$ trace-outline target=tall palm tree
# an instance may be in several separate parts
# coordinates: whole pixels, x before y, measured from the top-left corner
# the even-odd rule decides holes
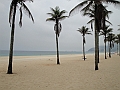
[[[54,10],[52,7],[51,9],[52,13],[46,13],[52,17],[49,18],[45,20],[48,21],[54,21],[55,23],[54,28],[56,36],[56,40],[57,54],[57,64],[60,64],[59,57],[58,43],[58,38],[61,31],[62,26],[60,22],[62,20],[66,18],[67,17],[69,16],[64,16],[62,15],[66,13],[66,11],[64,10],[60,11],[60,9],[57,5]]]
[[[34,0],[12,0],[11,4],[10,5],[9,18],[9,22],[11,27],[12,25],[11,30],[11,38],[10,47],[9,58],[9,62],[8,67],[7,74],[12,74],[12,61],[13,57],[12,59],[13,55],[13,50],[14,36],[15,22],[16,11],[19,3],[20,6],[19,8],[20,12],[20,19],[19,24],[21,28],[22,24],[22,10],[25,10],[26,12],[29,16],[29,18],[31,18],[34,23],[34,21],[33,17],[30,11],[27,7],[25,3],[23,2],[28,1],[34,2],[32,1]]]
[[[107,59],[106,52],[106,43],[107,33],[108,35],[111,31],[112,32],[113,29],[111,28],[108,27],[110,26],[107,26],[103,29],[105,30],[101,30],[100,35],[103,35],[104,37],[105,49],[105,59]]]
[[[118,36],[119,44],[119,57],[120,55],[120,34],[116,35]]]
[[[83,11],[87,11],[94,3],[95,7],[95,70],[98,70],[98,58],[99,60],[98,53],[98,49],[99,45],[98,41],[99,37],[98,39],[98,34],[101,28],[102,16],[102,8],[101,7],[103,2],[107,3],[111,3],[116,5],[120,5],[120,2],[115,0],[86,0],[80,3],[76,6],[70,11],[69,16],[75,13],[75,12],[80,10],[80,8],[82,12]],[[83,7],[82,10],[81,7]],[[82,6],[86,6],[84,7]]]
[[[76,31],[78,31],[82,34],[83,38],[83,56],[84,62],[86,58],[85,57],[85,49],[84,45],[86,42],[85,38],[85,34],[91,34],[92,35],[91,31],[88,30],[90,29],[85,27],[87,26],[82,26],[82,28],[78,28],[78,30]]]

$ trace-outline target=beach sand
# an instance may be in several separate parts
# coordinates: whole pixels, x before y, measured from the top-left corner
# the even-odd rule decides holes
[[[112,58],[104,59],[104,55],[102,53],[100,56],[99,70],[95,71],[94,68],[94,55],[90,54],[88,55],[87,56],[87,60],[85,61],[82,60],[82,55],[61,55],[60,58],[60,63],[62,64],[58,65],[56,63],[56,56],[15,56],[13,62],[13,74],[6,74],[7,70],[8,61],[8,57],[0,57],[0,90],[120,90],[120,56],[114,54],[113,56],[112,54]]]

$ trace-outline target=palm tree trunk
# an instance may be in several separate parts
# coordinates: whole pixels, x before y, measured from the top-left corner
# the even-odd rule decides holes
[[[118,42],[117,44],[117,56],[118,54]]]
[[[57,64],[60,64],[59,59],[59,55],[58,44],[58,35],[56,33],[56,41],[57,53]]]
[[[106,34],[105,37],[105,59],[107,59],[106,54]]]
[[[111,58],[111,48],[109,46],[109,58]]]
[[[86,58],[85,57],[85,52],[84,41],[84,35],[83,38],[83,56],[84,62]]]
[[[58,30],[58,21],[56,21],[57,28],[56,35],[56,41],[57,53],[57,64],[60,64],[59,60],[59,56],[58,43],[58,33],[59,35]]]
[[[10,47],[9,58],[9,62],[8,67],[7,74],[12,74],[12,65],[13,53],[13,49],[14,37],[14,33],[15,25],[15,21],[16,9],[16,5],[14,6],[14,10],[12,24],[11,37]]]
[[[119,42],[119,57],[120,55],[120,40]]]
[[[98,25],[97,21],[97,17],[96,19],[97,15],[97,5],[95,3],[95,70],[98,70],[98,33],[97,28],[98,26],[97,23]]]
[[[98,64],[99,62],[99,32],[97,32],[98,36],[97,37],[97,41],[98,45],[97,43],[98,47],[97,45],[98,49]]]
[[[109,51],[109,58],[111,58],[111,42],[110,40]]]
[[[107,55],[109,58],[109,40],[108,42],[108,46],[107,51],[108,51]]]
[[[95,70],[98,70],[98,33],[96,29],[95,32]]]

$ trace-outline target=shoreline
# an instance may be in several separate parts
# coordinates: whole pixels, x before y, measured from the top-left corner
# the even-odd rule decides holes
[[[35,60],[39,60],[37,59],[42,60],[49,60],[54,59],[55,62],[57,58],[57,56],[55,55],[39,55],[35,56],[13,56],[13,64],[14,62],[14,61],[19,60],[23,60],[21,61],[28,60],[26,61]],[[60,62],[63,58],[64,61],[64,58],[71,58],[76,57],[74,58],[79,57],[80,60],[83,60],[83,54],[65,54],[63,55],[59,55]],[[9,56],[0,56],[0,61],[2,61],[7,60],[8,62]],[[86,53],[86,57],[87,59],[86,60],[90,58],[92,58],[90,57],[94,58],[94,53],[90,54],[91,53],[87,54]],[[101,56],[104,57],[104,53],[100,53],[100,55],[103,55]],[[94,60],[95,59],[93,59],[93,60]],[[101,58],[101,57],[100,57],[100,58]]]
[[[35,57],[40,56],[47,56],[45,57],[52,56],[56,56],[56,54],[50,55],[52,54],[48,55],[13,55],[13,57],[32,57],[37,56]],[[59,54],[59,56],[61,56],[66,55],[64,56],[69,55],[83,55],[83,53],[78,54],[80,53],[75,54],[77,53],[71,53],[69,54]],[[85,55],[87,56],[88,55],[94,55],[94,53],[86,53]],[[9,57],[9,55],[7,55],[3,56],[5,55],[1,56],[0,57]],[[104,54],[104,52],[100,52],[100,54]]]
[[[52,55],[56,55],[56,51],[14,51],[13,56],[45,56]],[[83,54],[81,51],[59,51],[59,55],[70,55]],[[5,50],[1,50],[0,53],[0,57],[7,56],[9,56],[9,52]],[[94,52],[87,52],[86,50],[86,55],[90,54],[94,54]],[[103,53],[105,52],[101,52],[99,53]]]
[[[13,54],[15,56],[41,56],[52,55],[56,55],[56,51],[14,51]],[[63,55],[66,54],[80,54],[83,52],[77,51],[59,51],[59,54]],[[9,51],[7,50],[1,50],[0,52],[0,56],[9,56]]]

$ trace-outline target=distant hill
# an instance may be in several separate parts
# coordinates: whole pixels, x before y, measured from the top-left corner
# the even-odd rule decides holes
[[[115,44],[113,49],[112,47],[112,50],[110,51],[115,52],[117,51],[117,45]],[[98,47],[101,48],[99,50],[100,52],[104,52],[104,46],[103,45]],[[94,52],[94,49],[96,48],[93,47],[89,49],[88,52]],[[108,52],[108,46],[106,47],[107,49]]]
[[[104,51],[104,46],[99,46],[100,50],[99,48],[100,52],[102,52]],[[93,47],[89,49],[88,52],[93,52],[95,48]]]

